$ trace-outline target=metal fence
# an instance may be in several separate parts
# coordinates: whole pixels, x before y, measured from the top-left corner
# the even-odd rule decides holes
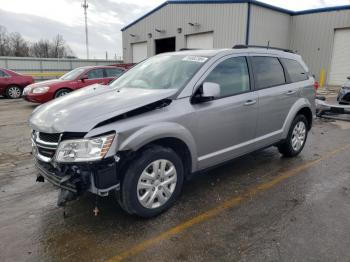
[[[83,66],[110,65],[121,63],[123,62],[119,60],[88,59],[71,59],[43,58],[21,57],[0,57],[0,68],[4,68],[12,70],[22,74],[27,75],[33,76],[37,80],[42,80],[56,78],[61,76],[67,72],[75,68]]]

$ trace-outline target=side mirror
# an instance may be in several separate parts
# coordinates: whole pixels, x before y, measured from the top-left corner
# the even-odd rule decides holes
[[[204,82],[200,88],[199,89],[197,93],[193,98],[192,100],[194,103],[198,103],[210,101],[220,96],[220,85],[216,83],[210,82]]]
[[[80,79],[83,83],[87,78],[88,80],[88,75],[86,74],[84,74],[84,75],[80,77]]]
[[[209,98],[211,100],[216,98],[220,96],[220,85],[216,83],[210,82],[204,82],[203,85],[202,92],[201,96],[204,97]]]
[[[348,76],[347,79],[350,80],[350,76]]]

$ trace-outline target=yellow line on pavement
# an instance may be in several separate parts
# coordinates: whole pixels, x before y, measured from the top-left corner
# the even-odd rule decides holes
[[[22,74],[25,75],[26,75],[34,77],[38,77],[53,76],[61,76],[65,74],[67,72],[26,72]]]
[[[108,262],[112,262],[121,261],[136,255],[144,251],[148,248],[155,245],[196,225],[206,221],[219,215],[226,210],[234,207],[238,205],[243,201],[248,200],[259,193],[265,191],[298,174],[303,171],[336,154],[349,148],[350,148],[350,143],[344,146],[333,150],[329,152],[317,159],[304,164],[292,169],[280,173],[279,176],[265,183],[260,184],[249,189],[241,194],[226,201],[216,207],[205,212],[159,234],[159,235],[144,241],[124,251],[108,260]]]

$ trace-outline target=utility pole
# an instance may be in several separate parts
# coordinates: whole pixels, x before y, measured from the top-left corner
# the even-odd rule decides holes
[[[87,0],[84,0],[83,4],[82,5],[83,9],[84,7],[85,24],[85,29],[86,45],[86,51],[87,59],[89,59],[89,52],[88,37],[88,33],[87,16],[87,11],[88,5]]]

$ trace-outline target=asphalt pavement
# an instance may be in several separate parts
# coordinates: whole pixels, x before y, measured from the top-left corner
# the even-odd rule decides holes
[[[125,214],[112,196],[98,200],[100,212],[98,216],[93,216],[95,197],[88,194],[67,206],[67,218],[63,218],[63,210],[56,206],[58,190],[48,183],[35,183],[36,172],[30,154],[30,130],[26,122],[35,106],[22,100],[0,99],[0,261],[200,261],[350,261],[350,123],[321,119],[316,120],[303,152],[294,159],[282,158],[276,148],[271,148],[242,157],[197,176],[186,182],[182,195],[174,207],[165,213],[153,219],[142,219]]]

